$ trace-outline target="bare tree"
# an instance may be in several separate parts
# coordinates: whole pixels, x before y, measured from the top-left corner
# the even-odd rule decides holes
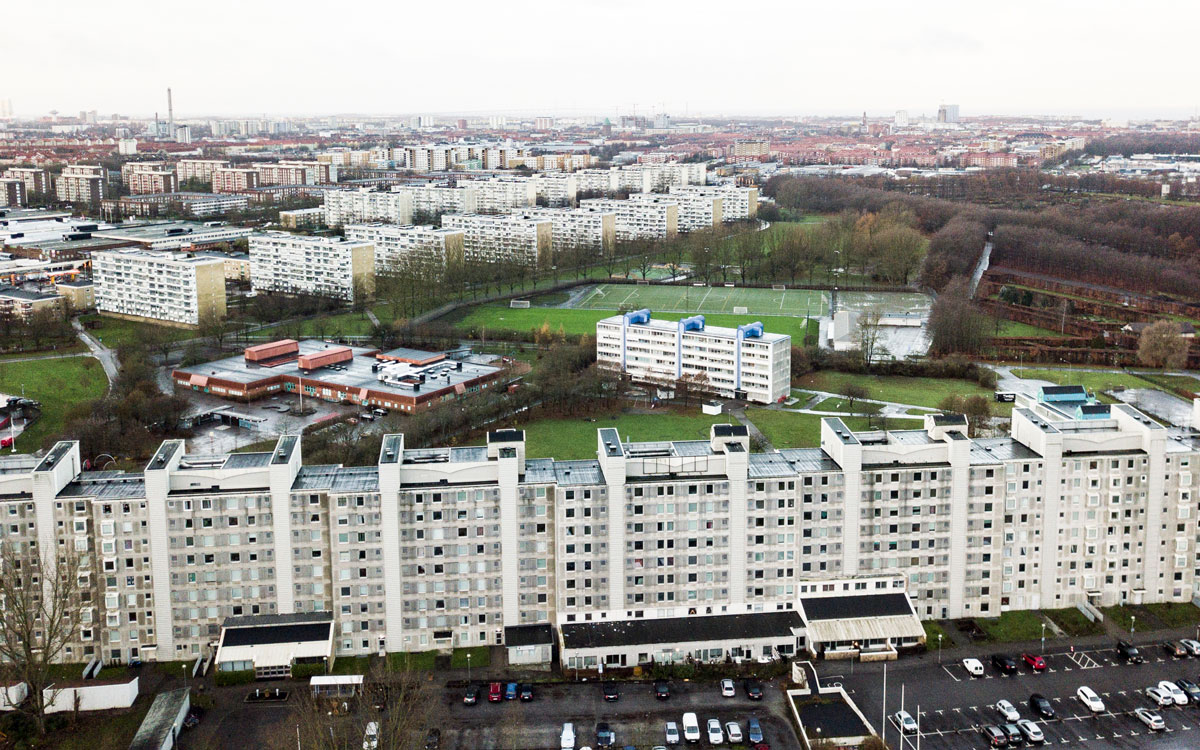
[[[880,341],[881,315],[874,311],[866,311],[859,316],[857,333],[860,352],[865,365],[869,369],[873,362],[887,354],[886,349]]]
[[[0,650],[0,673],[15,682],[24,682],[28,689],[28,699],[14,709],[31,718],[40,734],[46,734],[46,705],[54,700],[55,691],[49,689],[55,680],[52,666],[64,660],[69,645],[80,639],[81,608],[80,557],[70,545],[62,547],[56,559],[53,550],[40,554],[32,544],[6,540],[0,548]]]
[[[1186,365],[1188,353],[1188,341],[1181,335],[1179,323],[1165,319],[1154,323],[1143,330],[1139,338],[1138,359],[1144,366],[1166,369],[1180,369]]]

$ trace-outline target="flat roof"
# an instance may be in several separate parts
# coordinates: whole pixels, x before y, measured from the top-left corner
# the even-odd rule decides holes
[[[880,594],[873,594],[802,597],[805,621],[865,618],[911,615],[912,611],[906,595],[898,592],[891,592]]]
[[[572,649],[595,648],[609,648],[647,644],[712,642],[728,640],[790,637],[794,629],[804,627],[799,613],[793,610],[780,611],[742,614],[570,623],[561,625],[564,648]]]
[[[129,747],[129,750],[161,750],[167,737],[174,732],[176,723],[185,709],[190,703],[190,691],[187,687],[159,693],[154,700]]]
[[[504,642],[507,647],[517,647],[539,645],[550,645],[554,642],[553,626],[549,624],[534,624],[536,625],[510,626],[504,629]]]
[[[737,328],[707,325],[701,329],[691,329],[684,331],[684,336],[709,336],[721,338],[737,338]],[[630,323],[628,328],[649,328],[675,333],[678,329],[679,320],[662,320],[651,317],[649,321],[644,323]],[[761,337],[751,337],[742,340],[751,343],[758,341],[772,343],[791,338],[790,335],[773,333],[765,330],[771,320],[770,316],[762,316],[768,322],[763,322],[764,330]],[[615,315],[604,319],[597,322],[621,326],[624,315]]]

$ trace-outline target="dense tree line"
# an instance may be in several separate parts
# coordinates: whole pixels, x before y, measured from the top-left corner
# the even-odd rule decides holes
[[[1137,133],[1111,136],[1089,141],[1084,150],[1087,154],[1101,156],[1122,155],[1128,157],[1136,153],[1181,154],[1200,154],[1200,135],[1180,133]]]

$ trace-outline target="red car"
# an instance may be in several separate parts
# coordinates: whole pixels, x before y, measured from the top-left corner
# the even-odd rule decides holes
[[[503,687],[501,682],[493,682],[489,684],[488,698],[489,702],[499,702],[503,700]]]
[[[1022,654],[1022,658],[1026,665],[1036,672],[1044,671],[1046,668],[1046,662],[1042,656],[1033,654],[1026,653]]]

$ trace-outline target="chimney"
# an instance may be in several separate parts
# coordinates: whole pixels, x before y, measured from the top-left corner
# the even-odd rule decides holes
[[[174,141],[176,137],[173,114],[173,105],[171,88],[168,87],[167,91],[168,101],[168,139]]]

